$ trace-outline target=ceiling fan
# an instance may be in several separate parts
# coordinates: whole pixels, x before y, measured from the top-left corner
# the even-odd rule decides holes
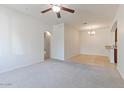
[[[50,4],[50,8],[49,8],[45,10],[41,11],[41,13],[45,13],[49,11],[54,10],[52,11],[56,13],[58,18],[61,18],[60,11],[62,10],[72,13],[76,12],[75,11],[75,10],[67,8],[57,4]]]

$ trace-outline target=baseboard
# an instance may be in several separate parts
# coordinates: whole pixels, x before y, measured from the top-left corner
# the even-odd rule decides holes
[[[124,80],[124,75],[121,71],[117,65],[117,69],[121,78]]]
[[[108,57],[108,55],[97,54],[93,53],[89,54],[91,53],[80,53],[80,55],[90,55],[101,56]]]
[[[25,67],[30,66],[36,64],[42,63],[44,61],[40,61],[42,62],[39,62],[28,64],[20,66],[14,68],[6,69],[5,71],[1,71],[0,74],[3,73],[11,71]]]
[[[81,54],[77,54],[69,57],[66,57],[65,60],[67,60],[73,57],[78,56]]]

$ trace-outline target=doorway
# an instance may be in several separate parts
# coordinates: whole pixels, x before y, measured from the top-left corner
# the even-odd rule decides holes
[[[44,60],[50,59],[51,58],[51,54],[50,56],[51,52],[50,53],[51,49],[51,33],[47,31],[45,32],[44,33]]]

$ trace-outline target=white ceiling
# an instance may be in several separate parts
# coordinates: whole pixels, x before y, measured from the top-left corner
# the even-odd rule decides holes
[[[48,12],[44,14],[40,14],[41,10],[47,9],[50,6],[46,4],[14,4],[16,5],[10,4],[12,5],[4,5],[10,8],[15,9],[24,13],[32,16],[35,17],[49,25],[52,25],[64,22],[73,26],[77,28],[78,29],[82,30],[86,30],[89,29],[89,25],[91,28],[91,26],[95,28],[102,28],[107,27],[111,25],[115,15],[116,11],[118,7],[118,5],[112,4],[70,4],[62,5],[73,9],[76,11],[74,14],[73,14],[63,11],[61,11],[61,14],[62,18],[60,19],[57,18],[55,13],[53,13],[53,11]],[[82,24],[85,22],[89,23],[86,25]]]

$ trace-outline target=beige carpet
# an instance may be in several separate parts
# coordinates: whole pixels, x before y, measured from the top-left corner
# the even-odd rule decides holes
[[[100,88],[98,87],[102,88],[107,87],[105,88],[114,87],[124,87],[124,82],[119,75],[119,74],[117,71],[117,70],[104,67],[102,67],[91,65],[82,64],[64,61],[54,60],[47,60],[46,62],[33,65],[25,67],[8,72],[1,74],[0,75],[0,87],[4,87],[23,88],[61,88]]]
[[[82,55],[79,55],[72,57],[68,59],[70,62],[73,62],[85,64],[93,65],[105,67],[115,68],[117,66],[114,64],[110,63],[109,59],[107,59],[109,58],[105,56],[93,55],[86,55],[80,54]]]

